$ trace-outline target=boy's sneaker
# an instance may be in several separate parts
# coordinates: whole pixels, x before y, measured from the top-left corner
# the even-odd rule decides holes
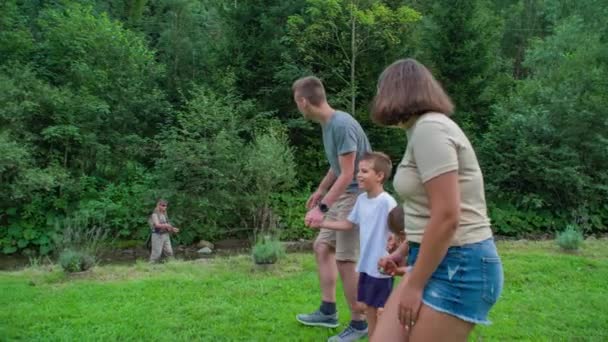
[[[337,312],[333,314],[329,315],[325,315],[319,310],[309,314],[299,314],[296,316],[296,320],[305,325],[310,326],[318,326],[330,328],[335,328],[339,326],[338,317]]]
[[[356,329],[349,325],[346,329],[339,334],[331,337],[328,340],[328,342],[345,342],[354,341],[365,338],[368,334],[368,329],[360,330]]]

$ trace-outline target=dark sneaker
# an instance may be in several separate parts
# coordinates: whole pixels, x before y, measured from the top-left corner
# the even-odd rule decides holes
[[[296,317],[297,321],[305,325],[310,326],[318,326],[330,328],[335,328],[339,326],[338,317],[337,313],[332,314],[328,315],[323,314],[320,310],[318,310],[310,314],[298,314]]]
[[[368,333],[368,329],[360,330],[356,329],[349,325],[346,329],[339,334],[331,337],[328,340],[328,342],[343,342],[356,341],[367,337]]]

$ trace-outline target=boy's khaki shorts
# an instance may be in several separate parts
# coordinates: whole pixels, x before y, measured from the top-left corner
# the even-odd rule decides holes
[[[324,243],[331,247],[335,252],[336,261],[348,261],[357,262],[359,251],[359,227],[353,229],[348,231],[338,231],[326,229],[321,229],[315,241],[315,244]],[[337,201],[331,206],[330,210],[326,213],[325,218],[332,221],[346,220],[353,208],[359,193],[345,193],[339,197]]]

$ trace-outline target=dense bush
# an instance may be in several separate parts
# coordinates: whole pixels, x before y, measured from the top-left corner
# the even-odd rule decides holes
[[[582,234],[575,226],[569,225],[564,231],[557,234],[556,241],[559,247],[567,251],[574,251],[578,250],[584,239]]]
[[[69,273],[86,271],[95,265],[95,258],[91,255],[85,252],[81,251],[75,251],[69,249],[62,251],[59,257],[59,263],[63,270]]]
[[[272,264],[276,263],[279,259],[285,255],[285,250],[282,244],[279,240],[274,238],[270,236],[264,236],[257,241],[252,250],[252,255],[255,263],[260,264]]]

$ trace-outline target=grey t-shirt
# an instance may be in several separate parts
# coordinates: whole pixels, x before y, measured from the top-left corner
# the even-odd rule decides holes
[[[371,151],[371,146],[365,133],[360,125],[350,114],[340,111],[336,111],[327,123],[322,125],[323,141],[325,152],[331,168],[335,175],[339,176],[341,173],[339,162],[339,156],[352,152],[356,152],[355,169],[353,180],[346,190],[347,193],[354,193],[358,192],[358,187],[356,179],[356,175],[358,171],[358,164],[361,157],[366,153]]]

